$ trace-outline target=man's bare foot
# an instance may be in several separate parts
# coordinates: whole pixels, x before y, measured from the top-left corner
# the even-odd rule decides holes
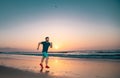
[[[48,66],[46,66],[46,68],[51,68]]]
[[[40,63],[41,68],[43,68],[43,65]]]

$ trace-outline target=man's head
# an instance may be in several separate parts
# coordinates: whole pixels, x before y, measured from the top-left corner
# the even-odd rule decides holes
[[[49,37],[45,37],[45,39],[48,43],[49,41]]]

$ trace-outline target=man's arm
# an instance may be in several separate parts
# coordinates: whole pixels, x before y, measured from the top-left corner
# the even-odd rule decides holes
[[[38,44],[37,50],[39,50],[39,47],[41,43],[40,41]]]
[[[50,44],[50,48],[52,48],[52,41]]]

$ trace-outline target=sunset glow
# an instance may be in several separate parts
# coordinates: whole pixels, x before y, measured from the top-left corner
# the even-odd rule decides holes
[[[50,42],[54,43],[53,44],[53,48],[49,50],[52,51],[73,50],[77,50],[102,49],[116,49],[120,48],[120,40],[119,42],[120,37],[120,33],[119,29],[120,29],[119,23],[116,17],[119,13],[117,15],[118,5],[116,1],[111,2],[107,2],[101,1],[100,2],[96,1],[91,2],[87,2],[76,0],[71,0],[69,3],[68,0],[51,0],[47,2],[43,0],[37,1],[33,3],[32,0],[28,2],[16,1],[13,2],[15,3],[9,2],[1,1],[2,4],[0,5],[2,8],[0,16],[0,45],[1,51],[6,50],[8,50],[6,48],[16,49],[21,51],[36,51],[37,46],[38,42],[44,41],[44,37],[49,36],[50,38]],[[55,5],[57,6],[55,8],[54,4]]]
[[[55,49],[59,49],[59,46],[55,45],[54,46]]]

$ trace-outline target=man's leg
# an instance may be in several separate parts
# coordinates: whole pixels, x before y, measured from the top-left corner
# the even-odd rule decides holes
[[[41,64],[43,64],[43,62],[45,58],[46,57],[42,57],[40,65]]]
[[[46,68],[51,68],[48,66],[48,62],[49,58],[47,56],[45,63],[46,61]]]
[[[43,67],[43,62],[45,58],[46,57],[42,57],[40,65],[42,69]]]
[[[48,66],[48,60],[49,58],[47,56],[46,61],[46,66]]]

